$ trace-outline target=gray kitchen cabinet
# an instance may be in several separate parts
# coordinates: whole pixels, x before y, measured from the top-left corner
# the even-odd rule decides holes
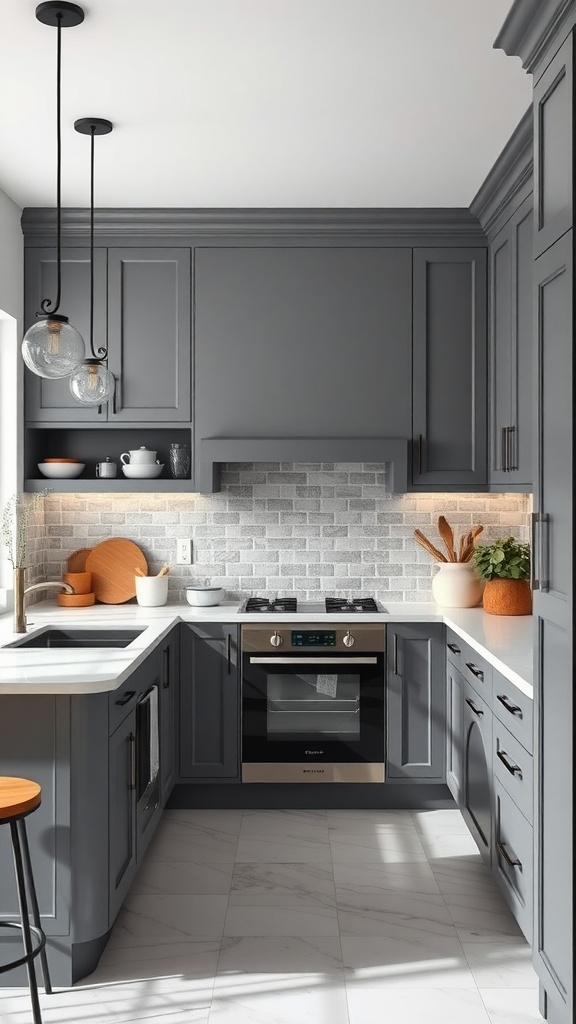
[[[485,862],[490,866],[492,858],[492,713],[490,708],[467,682],[463,679],[462,746],[462,771],[463,783],[460,809],[465,820]]]
[[[492,489],[532,489],[532,430],[533,387],[532,376],[533,350],[532,321],[533,291],[533,198],[531,194],[515,212],[509,221],[492,242],[489,249],[490,269],[490,286],[489,399],[490,417],[489,443],[490,483]]]
[[[534,87],[533,101],[534,121],[534,145],[535,257],[539,256],[573,226],[574,208],[573,182],[574,110],[574,37],[572,32],[553,57]]]
[[[191,257],[189,248],[110,248],[108,252],[108,329],[109,367],[117,379],[116,399],[108,406],[108,419],[114,423],[173,423],[191,420]]]
[[[179,627],[175,627],[161,645],[161,666],[159,700],[160,730],[160,787],[161,801],[163,806],[168,799],[175,783],[177,772],[176,718],[179,681]]]
[[[573,357],[574,314],[573,305],[573,231],[568,231],[535,261],[536,364],[538,368],[536,408],[536,445],[537,457],[534,496],[534,528],[533,547],[534,577],[533,611],[535,626],[534,676],[535,682],[535,827],[538,837],[535,847],[535,901],[534,965],[548,997],[548,1019],[557,1024],[572,1022],[573,992],[573,931],[572,920],[573,878],[573,778],[571,769],[573,754]]]
[[[239,778],[239,690],[238,627],[234,625],[205,624],[193,625],[185,622],[182,626],[180,641],[180,700],[179,709],[180,737],[180,776],[183,781],[191,779]]]
[[[463,791],[462,775],[463,763],[463,701],[464,681],[459,670],[447,659],[446,682],[446,783],[457,804],[461,804]]]
[[[106,421],[106,410],[102,407],[86,407],[74,400],[69,389],[69,378],[51,380],[40,377],[25,368],[25,418],[27,422],[83,424]],[[88,351],[89,337],[90,256],[88,248],[62,248],[62,292],[59,312],[68,316],[72,325],[81,333]],[[57,265],[55,248],[26,248],[25,255],[25,330],[36,324],[41,301],[45,298],[55,299],[57,284]],[[94,254],[94,343],[96,348],[106,346],[107,322],[106,248],[96,248]]]
[[[481,490],[486,488],[486,253],[485,248],[459,249],[447,248],[417,249],[413,252],[412,436],[412,490]]]
[[[533,829],[498,778],[494,778],[494,840],[493,867],[494,875],[510,906],[514,915],[528,942],[532,942],[533,932]]]
[[[109,793],[109,905],[110,921],[115,918],[127,894],[136,872],[137,863],[136,810],[134,793],[136,784],[135,772],[136,715],[133,709],[110,737],[108,755]]]
[[[116,378],[115,396],[103,407],[84,407],[70,395],[68,379],[46,380],[26,371],[25,414],[28,423],[91,424],[168,424],[191,421],[191,257],[189,248],[160,249],[146,248],[96,248],[95,253],[94,347],[108,347],[108,367]],[[61,309],[83,336],[88,354],[89,338],[89,250],[66,247],[63,251]],[[35,322],[41,299],[55,293],[56,271],[56,251],[48,248],[26,248],[26,328]]]
[[[443,628],[442,624],[427,623],[418,625],[406,624],[387,626],[387,778],[392,781],[409,780],[443,780],[445,776],[445,688],[444,677]]]
[[[197,248],[195,252],[195,372],[196,388],[195,438],[313,438],[410,437],[411,248],[337,245],[323,247],[289,245],[275,245]]]

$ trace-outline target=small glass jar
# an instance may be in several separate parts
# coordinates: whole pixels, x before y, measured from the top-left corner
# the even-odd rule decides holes
[[[189,478],[190,474],[191,458],[190,446],[185,444],[170,443],[169,460],[171,475],[173,479],[184,479]]]

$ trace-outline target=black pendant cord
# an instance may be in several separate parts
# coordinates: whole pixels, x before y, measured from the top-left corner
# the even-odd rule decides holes
[[[62,13],[56,12],[57,24],[57,119],[57,183],[56,187],[57,203],[57,291],[55,303],[48,299],[41,300],[41,312],[37,313],[38,317],[52,314],[56,314],[59,308],[61,299],[61,47]]]
[[[107,354],[107,349],[103,347],[99,348],[97,353],[95,352],[93,338],[94,312],[94,182],[95,178],[94,169],[94,158],[95,148],[94,144],[96,129],[96,125],[91,125],[90,135],[91,141],[91,167],[90,171],[91,175],[90,188],[90,308],[89,341],[92,358],[101,360],[106,358]]]

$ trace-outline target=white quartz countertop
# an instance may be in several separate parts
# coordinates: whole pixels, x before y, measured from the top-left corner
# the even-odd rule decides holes
[[[70,626],[100,629],[127,627],[142,628],[143,632],[125,648],[83,649],[78,650],[34,648],[19,650],[5,646],[24,637],[12,632],[12,615],[0,616],[0,694],[44,693],[61,694],[93,693],[117,689],[178,621],[224,623],[298,622],[349,623],[351,615],[302,612],[280,614],[240,613],[240,601],[227,601],[216,607],[194,608],[186,603],[173,603],[157,608],[143,608],[134,603],[119,605],[99,605],[74,611],[60,608],[55,601],[46,601],[27,608],[28,637],[49,625],[59,629]],[[481,609],[443,609],[433,603],[404,603],[387,604],[386,611],[355,617],[363,622],[401,623],[443,621],[507,678],[532,698],[532,616],[510,617],[488,615]]]

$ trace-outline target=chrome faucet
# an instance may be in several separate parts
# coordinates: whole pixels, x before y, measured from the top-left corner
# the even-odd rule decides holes
[[[54,588],[63,589],[66,593],[75,594],[74,588],[65,582],[59,581],[46,581],[46,582],[34,584],[24,588],[16,586],[14,592],[14,633],[26,633],[26,618],[24,609],[25,597],[28,593],[40,590]]]

